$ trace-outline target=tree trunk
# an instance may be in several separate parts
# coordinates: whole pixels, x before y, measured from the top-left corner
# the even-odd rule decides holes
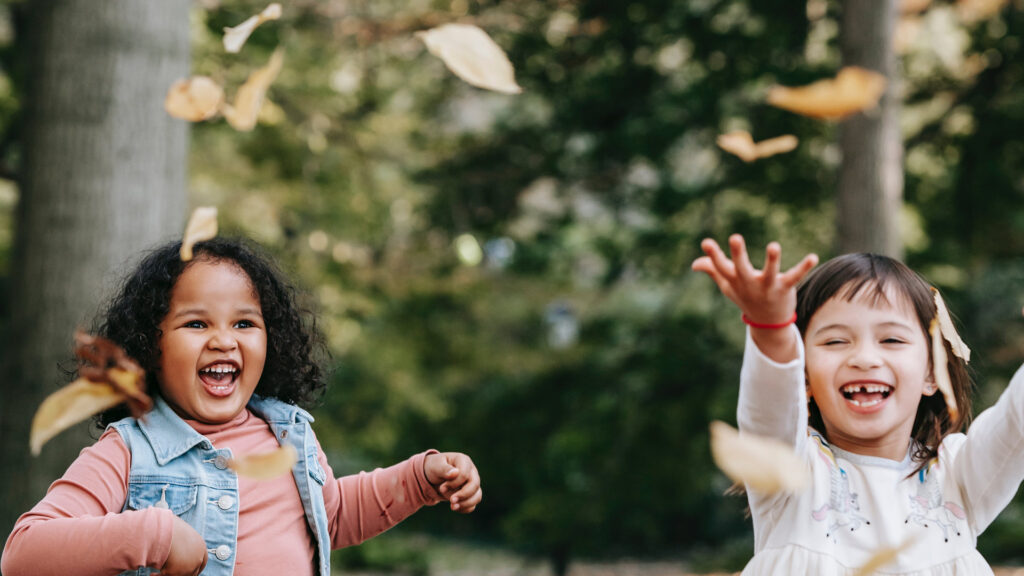
[[[900,93],[897,58],[893,48],[893,38],[899,10],[899,0],[846,0],[843,4],[841,35],[842,60],[845,66],[856,65],[882,73],[888,80],[887,87],[877,109],[853,116],[841,124],[839,141],[842,157],[838,184],[837,241],[839,252],[869,251],[901,258],[903,253],[900,222],[903,182],[903,145],[899,127]]]
[[[52,439],[35,459],[28,454],[29,421],[44,397],[66,383],[57,367],[71,358],[71,337],[76,327],[89,327],[100,303],[143,248],[181,233],[186,207],[187,125],[166,115],[162,104],[170,83],[189,74],[189,0],[34,0],[21,8],[27,10],[24,50],[30,77],[27,88],[24,149],[11,276],[10,320],[0,400],[0,447],[4,464],[0,468],[1,534],[7,534],[15,519],[40,499],[49,483],[60,477],[81,448],[94,440],[85,424]]]

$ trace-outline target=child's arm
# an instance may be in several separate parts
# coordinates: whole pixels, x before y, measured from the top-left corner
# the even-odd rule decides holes
[[[414,456],[405,461],[389,467],[342,477],[325,484],[323,493],[328,514],[328,524],[334,549],[358,544],[383,532],[402,521],[423,506],[449,500],[453,510],[468,513],[474,509],[482,497],[478,472],[470,459],[463,454],[429,451]],[[330,478],[333,474],[321,450],[318,456],[321,465]]]
[[[721,292],[738,306],[743,314],[751,323],[765,325],[784,324],[792,318],[796,308],[796,286],[806,273],[817,264],[817,255],[810,254],[784,273],[780,273],[781,248],[777,242],[767,245],[764,271],[754,268],[750,262],[742,236],[734,233],[729,239],[731,261],[714,240],[706,239],[700,245],[706,256],[695,259],[691,269],[705,272],[715,281]],[[792,330],[759,328],[752,326],[750,332],[753,341],[761,351],[774,362],[785,363],[797,358],[798,352],[795,334]]]
[[[0,572],[8,576],[27,574],[38,576],[76,574],[115,574],[121,571],[142,566],[161,567],[169,555],[175,517],[169,510],[153,509],[120,513],[126,497],[130,454],[117,432],[108,430],[94,446],[84,449],[62,478],[53,483],[44,499],[18,520],[5,546]]]
[[[971,425],[965,440],[953,458],[952,469],[970,514],[970,519],[977,533],[983,531],[1012,500],[1024,478],[1024,365],[1015,374],[997,402],[978,416]],[[943,441],[940,458],[943,450],[952,445],[952,438]]]

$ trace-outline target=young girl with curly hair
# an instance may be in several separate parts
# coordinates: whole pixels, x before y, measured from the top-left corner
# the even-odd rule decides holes
[[[360,543],[386,530],[425,505],[448,501],[452,511],[471,513],[482,498],[478,471],[464,453],[427,451],[388,468],[335,479],[310,425],[313,417],[298,405],[309,405],[326,386],[319,360],[324,341],[309,314],[297,305],[295,291],[269,259],[241,240],[216,239],[196,244],[194,260],[182,262],[177,241],[150,252],[127,279],[102,316],[98,333],[117,343],[146,370],[148,391],[155,396],[154,408],[139,420],[113,410],[99,417],[106,430],[94,445],[85,449],[36,506],[18,520],[3,551],[2,572],[7,575],[106,574],[298,574],[330,576],[330,550]],[[260,481],[237,475],[226,465],[233,456],[269,452],[285,444],[295,448],[299,457],[290,474]]]
[[[748,330],[741,376],[737,420],[742,431],[775,438],[791,445],[804,462],[812,480],[807,490],[769,494],[747,489],[755,536],[754,556],[743,571],[744,576],[805,574],[851,576],[886,548],[900,552],[877,573],[906,575],[989,575],[993,572],[976,548],[976,538],[1012,499],[1024,477],[1024,370],[1019,370],[998,402],[976,418],[967,435],[962,432],[970,411],[971,380],[965,364],[969,353],[954,334],[944,334],[934,362],[930,328],[940,312],[932,288],[917,274],[895,259],[873,254],[847,254],[832,259],[813,270],[818,258],[810,254],[786,272],[780,271],[781,247],[769,243],[763,270],[752,267],[742,236],[729,238],[730,257],[710,238],[701,244],[705,255],[694,261],[692,268],[709,274],[724,295],[739,307]],[[948,373],[950,387],[942,391],[938,383]]]

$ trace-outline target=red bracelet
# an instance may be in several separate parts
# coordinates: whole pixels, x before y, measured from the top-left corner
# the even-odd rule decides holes
[[[742,321],[749,326],[760,329],[780,329],[795,323],[797,320],[797,315],[795,310],[792,315],[788,320],[784,322],[771,324],[769,323],[758,323],[751,320],[744,314],[741,315]]]

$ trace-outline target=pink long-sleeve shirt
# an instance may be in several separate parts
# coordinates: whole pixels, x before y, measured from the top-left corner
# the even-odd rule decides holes
[[[94,445],[83,450],[62,478],[52,484],[43,500],[19,518],[4,548],[0,572],[8,576],[27,574],[38,576],[76,574],[109,576],[140,566],[160,568],[170,552],[173,512],[157,508],[122,512],[127,493],[131,454],[118,433],[109,428]],[[314,546],[298,491],[290,473],[271,480],[238,479],[238,525],[235,573],[250,576],[314,573]],[[390,528],[423,506],[444,500],[424,476],[424,460],[429,451],[387,468],[346,476],[324,484],[323,491],[333,549],[358,544]],[[220,449],[229,448],[236,455],[267,452],[280,446],[266,422],[247,410],[226,424],[206,425],[193,421],[187,422]],[[318,459],[328,478],[334,474],[318,445]]]

